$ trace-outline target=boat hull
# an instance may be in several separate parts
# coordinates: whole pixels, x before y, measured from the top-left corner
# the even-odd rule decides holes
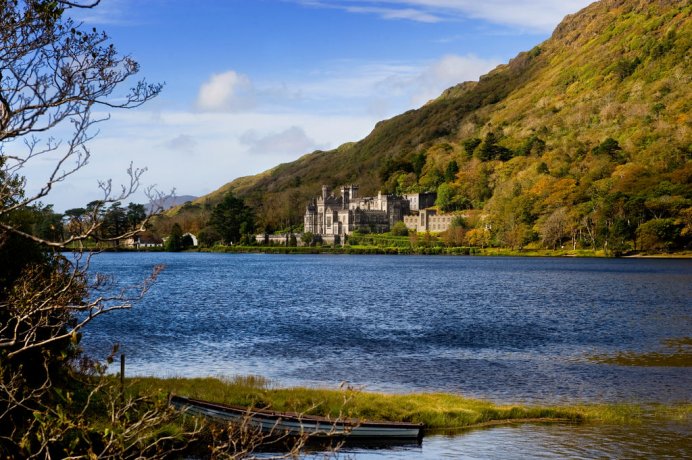
[[[306,435],[313,437],[339,437],[376,440],[385,439],[421,440],[423,425],[419,424],[400,422],[373,422],[350,419],[338,419],[334,420],[322,417],[246,408],[215,403],[174,395],[170,396],[170,405],[191,415],[203,416],[222,421],[239,423],[245,421],[251,425],[260,429],[265,433],[284,434],[299,436]]]

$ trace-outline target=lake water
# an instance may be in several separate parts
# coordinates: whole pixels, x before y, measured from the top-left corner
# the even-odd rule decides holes
[[[128,357],[129,375],[189,376],[259,374],[283,385],[309,385],[335,388],[342,380],[369,390],[398,392],[417,391],[445,391],[502,402],[532,403],[591,402],[676,402],[692,400],[692,376],[688,368],[617,366],[591,363],[586,356],[621,351],[645,352],[661,349],[661,340],[692,336],[692,260],[611,259],[486,258],[468,257],[286,255],[171,253],[106,253],[94,257],[92,270],[115,275],[122,286],[142,280],[157,262],[167,266],[147,296],[132,309],[98,318],[88,329],[83,344],[91,354],[104,355],[115,340]],[[517,427],[475,431],[453,437],[437,436],[426,438],[422,447],[358,452],[356,458],[514,458],[528,438],[535,445],[547,445],[543,451],[548,458],[622,457],[658,445],[674,459],[681,447],[670,439],[679,439],[685,450],[689,424],[645,430],[660,443],[622,427],[563,427]],[[568,447],[580,438],[609,440],[581,453]],[[506,446],[493,453],[473,446],[482,445]]]

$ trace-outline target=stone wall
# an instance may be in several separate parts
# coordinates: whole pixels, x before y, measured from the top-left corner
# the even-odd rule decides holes
[[[438,215],[434,209],[425,209],[420,211],[417,215],[404,216],[404,223],[409,230],[415,231],[421,233],[427,232],[436,233],[440,233],[449,229],[456,215],[452,214],[444,214]]]

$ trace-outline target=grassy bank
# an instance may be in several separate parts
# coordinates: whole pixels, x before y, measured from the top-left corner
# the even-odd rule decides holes
[[[621,352],[610,355],[593,355],[588,357],[591,361],[604,364],[612,364],[625,366],[668,367],[692,367],[692,337],[662,340],[662,350],[641,353],[635,352]]]
[[[303,246],[245,246],[236,245],[232,246],[215,246],[211,248],[206,248],[200,249],[200,252],[245,253],[288,254],[342,254],[365,255],[473,255],[477,252],[474,248],[462,247],[390,247],[368,246],[315,246],[311,247]]]
[[[530,249],[488,248],[432,246],[428,247],[355,245],[335,246],[247,246],[236,245],[232,246],[217,246],[199,249],[200,252],[243,253],[288,254],[340,254],[363,255],[414,255],[479,256],[528,257],[569,257],[590,258],[615,257],[610,252],[607,256],[603,251],[598,251],[583,249],[574,250],[564,249],[555,250],[545,249]],[[662,254],[629,253],[618,256],[634,258],[692,258],[692,252],[679,252],[678,253]]]
[[[435,246],[426,247],[396,246],[347,245],[343,246],[315,246],[311,247],[303,246],[245,246],[236,245],[232,246],[218,246],[200,249],[201,252],[245,253],[290,254],[342,254],[365,255],[427,255],[500,256],[541,257],[604,257],[602,252],[586,250],[572,251],[528,250],[516,250],[496,248],[453,247]]]
[[[637,423],[654,418],[669,420],[688,420],[692,404],[681,404],[674,406],[642,406],[630,404],[606,404],[559,406],[537,406],[499,405],[486,401],[465,398],[457,395],[440,393],[388,394],[358,391],[348,388],[335,390],[306,388],[275,388],[266,380],[260,377],[238,377],[230,380],[211,378],[136,378],[130,379],[130,391],[141,392],[145,391],[157,393],[162,398],[171,393],[222,403],[259,407],[269,407],[274,410],[338,417],[351,417],[372,420],[423,422],[428,430],[445,430],[523,422],[621,423]]]

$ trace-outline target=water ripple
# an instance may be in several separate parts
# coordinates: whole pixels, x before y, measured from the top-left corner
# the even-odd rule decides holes
[[[167,266],[149,295],[132,310],[101,317],[88,330],[83,343],[90,353],[103,356],[117,340],[128,355],[130,373],[192,376],[243,373],[259,373],[285,384],[335,385],[344,380],[378,391],[450,391],[507,402],[616,401],[642,400],[660,402],[689,400],[692,377],[686,369],[625,367],[590,363],[583,358],[590,354],[655,350],[665,338],[689,336],[692,329],[692,262],[685,260],[524,259],[510,258],[351,256],[294,256],[207,254],[130,253],[97,255],[92,269],[116,275],[123,285],[141,280],[156,262]]]

